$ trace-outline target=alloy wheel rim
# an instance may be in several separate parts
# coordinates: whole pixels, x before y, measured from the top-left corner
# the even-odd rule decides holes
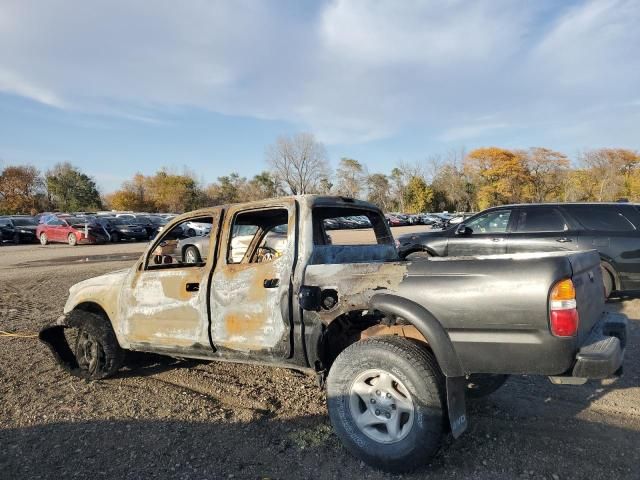
[[[395,375],[380,369],[370,369],[360,374],[351,385],[349,395],[349,405],[351,414],[356,425],[361,432],[378,443],[387,444],[399,442],[407,436],[413,427],[415,412],[414,403],[408,390],[404,385]]]

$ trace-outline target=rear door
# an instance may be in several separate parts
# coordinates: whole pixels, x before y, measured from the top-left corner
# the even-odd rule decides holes
[[[598,250],[601,258],[610,265],[605,267],[617,278],[615,287],[623,290],[640,289],[640,215],[634,205],[626,204],[569,204],[562,207],[582,225],[578,241],[581,250],[594,249]]]
[[[271,201],[263,207],[235,206],[226,211],[220,254],[213,276],[210,298],[211,324],[211,341],[223,356],[230,358],[244,358],[251,351],[253,358],[276,362],[291,353],[291,290],[290,286],[296,252],[295,220],[296,216],[295,201],[290,199],[274,205]]]
[[[578,249],[577,232],[570,220],[562,212],[559,208],[553,205],[520,206],[516,211],[516,219],[513,232],[510,239],[508,253],[559,251],[573,251]]]
[[[502,254],[507,253],[509,234],[513,220],[513,208],[504,208],[489,211],[472,218],[463,224],[471,230],[464,234],[459,234],[460,229],[453,229],[448,241],[448,247],[447,251],[449,256],[487,255],[492,254]]]

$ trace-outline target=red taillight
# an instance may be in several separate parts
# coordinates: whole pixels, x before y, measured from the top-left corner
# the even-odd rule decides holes
[[[555,336],[568,337],[576,335],[578,329],[579,317],[577,310],[576,295],[575,287],[570,279],[566,279],[557,283],[552,290],[550,296],[550,325],[551,331]]]
[[[551,331],[555,336],[568,337],[576,335],[578,329],[579,317],[577,310],[573,307],[572,309],[554,310],[550,311],[550,319]]]

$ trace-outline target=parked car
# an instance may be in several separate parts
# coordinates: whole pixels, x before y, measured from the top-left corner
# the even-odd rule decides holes
[[[135,221],[135,217],[123,216],[125,217],[103,217],[108,223],[112,242],[118,242],[122,240],[129,240],[140,241],[149,239],[149,235],[144,225],[140,225]]]
[[[403,235],[397,239],[400,253],[404,258],[416,252],[425,252],[432,256],[450,256],[559,251],[574,251],[596,249],[600,257],[605,291],[608,297],[614,291],[621,292],[640,289],[640,212],[637,205],[626,203],[554,203],[550,204],[525,204],[496,207],[481,212],[446,230]]]
[[[97,224],[89,217],[85,218],[57,215],[48,215],[41,217],[41,223],[37,226],[36,235],[42,245],[55,242],[62,243],[67,243],[72,246],[79,244],[90,244],[103,243],[107,240],[107,236],[101,226]]]
[[[596,252],[544,253],[529,257],[494,256],[480,260],[466,257],[440,261],[401,261],[381,211],[369,203],[339,197],[299,196],[197,210],[174,219],[131,267],[74,284],[59,322],[40,331],[39,338],[48,345],[60,365],[84,379],[101,379],[114,375],[123,364],[127,350],[153,352],[170,356],[287,366],[317,375],[320,385],[326,385],[328,413],[337,436],[352,453],[373,466],[391,471],[407,471],[428,463],[439,449],[446,430],[457,439],[469,425],[465,395],[487,395],[501,386],[509,374],[545,375],[558,384],[573,384],[620,375],[627,341],[627,317],[605,311],[599,258]],[[182,261],[172,228],[188,221],[209,223],[212,256],[205,264]],[[371,222],[371,245],[330,243],[323,220],[339,216],[365,215]],[[263,255],[267,233],[283,225],[284,245],[280,255]],[[248,236],[242,255],[235,255],[234,236]],[[78,329],[74,350],[66,343],[65,328]]]
[[[211,229],[211,225],[199,222],[187,222],[183,227],[187,236],[200,236],[205,235],[209,233]]]
[[[37,223],[33,217],[27,216],[12,216],[10,217],[0,217],[0,230],[2,233],[2,239],[7,240],[11,240],[14,244],[25,243],[32,243],[37,241],[36,234]]]

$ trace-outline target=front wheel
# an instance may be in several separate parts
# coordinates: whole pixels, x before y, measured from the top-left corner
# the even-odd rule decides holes
[[[189,228],[187,231],[187,235],[188,237],[192,237],[196,236],[196,232],[193,228]]]
[[[117,232],[113,232],[111,235],[111,242],[116,243],[117,243],[120,241],[120,237],[118,233]]]
[[[13,242],[15,245],[19,245],[20,243],[20,237],[19,233],[15,233],[14,235]]]
[[[344,350],[336,359],[332,366],[327,379],[327,401],[330,418],[337,435],[350,452],[372,466],[391,472],[406,472],[426,464],[438,450],[445,427],[444,378],[432,353],[414,341],[399,337],[385,336],[356,342]]]
[[[68,235],[68,244],[71,246],[76,246],[77,244],[77,237],[72,233]]]
[[[81,312],[82,317],[79,322],[75,348],[75,353],[80,375],[84,378],[95,380],[105,378],[114,375],[122,364],[125,357],[125,351],[121,349],[109,321],[97,315],[90,313]]]

